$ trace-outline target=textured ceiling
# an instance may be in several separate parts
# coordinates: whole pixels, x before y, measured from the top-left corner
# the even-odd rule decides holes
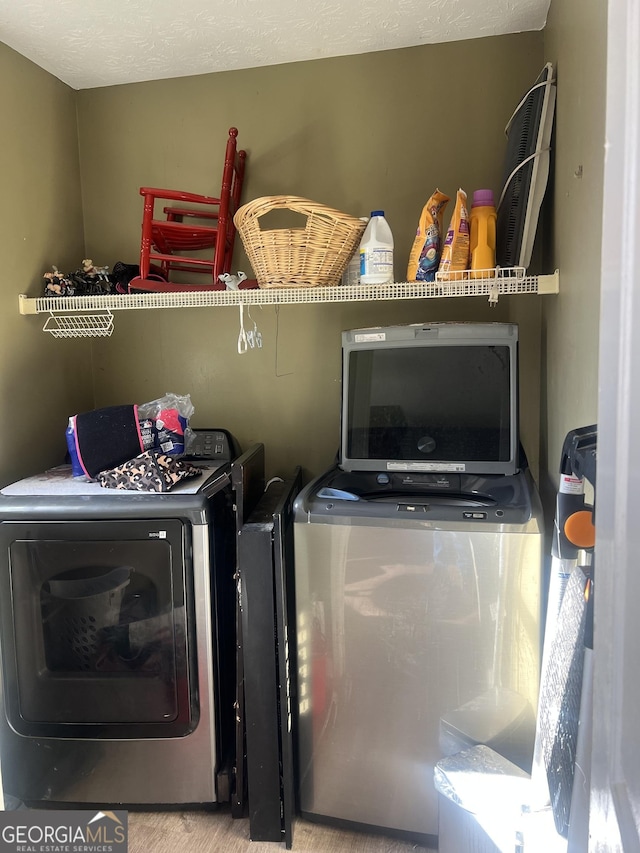
[[[540,29],[544,27],[550,0],[352,0],[0,0],[0,40],[73,88],[80,89],[254,67]]]

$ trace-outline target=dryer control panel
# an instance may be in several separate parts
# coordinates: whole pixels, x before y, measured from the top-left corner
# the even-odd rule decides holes
[[[234,455],[231,438],[226,430],[216,429],[192,429],[186,447],[186,458],[195,461],[212,460],[221,463],[231,461]]]

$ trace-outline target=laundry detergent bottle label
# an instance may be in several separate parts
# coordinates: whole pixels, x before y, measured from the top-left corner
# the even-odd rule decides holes
[[[373,211],[360,243],[360,276],[362,284],[385,284],[394,282],[394,244],[392,232],[384,216],[384,211]]]

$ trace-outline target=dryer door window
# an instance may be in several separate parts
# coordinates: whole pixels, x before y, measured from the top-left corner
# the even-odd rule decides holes
[[[124,737],[139,725],[157,724],[156,736],[185,733],[195,726],[198,709],[190,687],[195,664],[188,636],[191,571],[187,564],[189,526],[176,519],[157,521],[116,521],[1,525],[8,554],[8,576],[2,576],[3,602],[10,596],[12,608],[3,606],[3,644],[13,652],[5,656],[5,683],[7,711],[11,727],[24,734],[52,734],[52,727],[80,727],[89,735],[94,726],[107,727]]]

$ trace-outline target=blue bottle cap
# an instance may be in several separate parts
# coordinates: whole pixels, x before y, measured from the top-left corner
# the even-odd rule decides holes
[[[382,210],[376,210],[371,212],[371,218],[380,216],[383,217],[384,215],[384,211]]]

